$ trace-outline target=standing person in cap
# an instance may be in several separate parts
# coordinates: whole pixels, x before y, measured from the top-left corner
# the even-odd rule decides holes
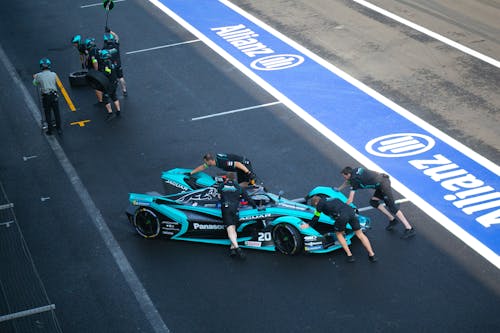
[[[95,38],[90,37],[85,40],[85,45],[88,53],[87,60],[87,67],[89,70],[92,69],[97,71],[103,69],[100,57],[100,52],[99,48],[95,45]],[[98,101],[96,105],[101,105],[104,103],[103,98],[103,92],[95,89],[96,96]]]
[[[33,75],[33,84],[40,87],[40,91],[42,98],[42,102],[45,116],[48,127],[46,134],[48,135],[52,135],[52,111],[54,114],[56,125],[57,134],[62,135],[61,122],[58,100],[57,87],[57,74],[51,71],[51,61],[45,57],[39,60],[39,65],[41,70],[42,71]]]
[[[396,217],[402,222],[405,227],[405,230],[401,238],[406,239],[415,236],[415,231],[399,208],[395,201],[392,191],[389,175],[365,169],[360,167],[354,168],[347,166],[341,172],[345,181],[338,189],[341,190],[346,187],[350,187],[350,191],[348,199],[346,203],[349,204],[353,202],[356,190],[361,189],[376,189],[369,202],[371,206],[379,210],[388,217],[389,223],[386,228],[389,232],[398,223]],[[382,200],[387,205],[387,209],[382,203]]]

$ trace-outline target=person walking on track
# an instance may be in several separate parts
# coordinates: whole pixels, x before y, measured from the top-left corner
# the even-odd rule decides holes
[[[42,99],[42,103],[46,121],[48,126],[46,133],[48,135],[52,135],[52,111],[54,115],[56,126],[56,130],[59,135],[62,135],[61,122],[58,99],[57,88],[57,74],[51,71],[51,61],[45,57],[39,60],[41,72],[37,73],[33,75],[33,83],[35,86],[39,86]]]

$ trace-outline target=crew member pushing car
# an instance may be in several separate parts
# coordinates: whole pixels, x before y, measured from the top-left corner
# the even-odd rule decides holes
[[[248,159],[244,157],[239,155],[231,154],[219,153],[214,156],[212,153],[206,153],[203,158],[204,163],[194,169],[190,173],[191,175],[204,170],[211,166],[216,166],[224,171],[237,172],[237,180],[240,185],[245,187],[249,185],[253,185],[255,182],[255,176],[253,172],[251,163]]]
[[[349,224],[357,237],[358,237],[367,251],[369,260],[371,262],[377,261],[369,240],[362,231],[354,209],[350,206],[336,198],[330,200],[326,200],[318,196],[313,196],[311,199],[311,203],[316,209],[314,216],[310,224],[313,226],[317,223],[321,214],[322,213],[329,216],[335,220],[334,229],[337,238],[347,255],[347,260],[350,264],[355,261],[345,239],[344,234],[347,224]]]
[[[238,215],[240,200],[243,199],[248,202],[254,208],[258,207],[255,203],[249,196],[246,191],[241,188],[235,181],[235,173],[229,172],[224,181],[218,188],[221,201],[221,205],[222,219],[227,231],[228,237],[231,243],[230,250],[230,257],[238,256],[244,260],[245,256],[242,250],[238,245],[237,238],[236,226],[239,225],[239,213]]]
[[[406,239],[415,236],[415,231],[406,218],[395,201],[392,191],[389,175],[366,169],[360,167],[356,168],[346,167],[341,171],[345,181],[338,189],[340,190],[346,187],[350,186],[350,191],[347,204],[349,204],[353,202],[356,190],[361,189],[376,189],[369,202],[372,207],[376,208],[386,215],[389,219],[389,223],[386,228],[389,232],[398,223],[393,214],[404,224],[405,230],[401,238]],[[382,205],[381,201],[384,201],[387,206]]]

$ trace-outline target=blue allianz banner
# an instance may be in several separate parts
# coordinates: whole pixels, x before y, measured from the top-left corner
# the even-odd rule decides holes
[[[393,184],[395,188],[437,221],[481,254],[500,269],[500,167],[489,161],[359,82],[340,70],[233,5],[229,1],[203,0],[149,0],[161,9],[304,119],[367,167],[387,172],[394,178]]]

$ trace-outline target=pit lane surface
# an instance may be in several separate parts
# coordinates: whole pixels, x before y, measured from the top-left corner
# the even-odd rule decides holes
[[[419,232],[417,237],[407,242],[384,230],[385,222],[379,214],[369,212],[375,223],[369,235],[381,262],[370,266],[358,241],[352,247],[359,260],[355,265],[345,265],[342,253],[289,258],[274,254],[247,251],[249,259],[245,263],[229,260],[226,248],[185,243],[143,240],[134,234],[123,215],[128,191],[161,190],[159,176],[162,170],[180,166],[196,166],[205,151],[227,151],[244,153],[251,158],[259,175],[273,192],[283,188],[289,197],[300,197],[317,184],[339,184],[338,170],[345,165],[356,163],[280,105],[196,121],[191,118],[275,102],[273,98],[199,42],[125,56],[124,52],[193,40],[193,36],[147,3],[127,1],[117,4],[110,17],[110,26],[122,36],[122,54],[130,95],[123,103],[123,118],[105,124],[103,109],[94,107],[92,92],[87,89],[71,89],[70,94],[78,109],[75,113],[64,110],[65,134],[60,143],[169,329],[175,332],[204,331],[330,331],[339,321],[346,330],[377,331],[425,330],[430,328],[442,331],[495,331],[500,323],[495,315],[499,302],[498,271],[410,204],[402,207]],[[150,324],[137,303],[60,167],[29,115],[22,96],[2,67],[2,141],[8,149],[2,150],[2,174],[12,201],[16,203],[18,217],[60,319],[64,331],[151,331]],[[2,46],[28,88],[39,57],[48,54],[60,76],[77,69],[77,55],[67,44],[74,32],[99,37],[103,20],[102,10],[90,7],[85,12],[76,5],[53,0],[45,10],[12,3],[2,15]],[[69,126],[70,121],[91,119],[85,127]],[[21,9],[26,21],[21,27],[13,21]],[[40,156],[27,164],[21,157],[30,155]],[[34,27],[44,27],[45,34],[33,34]],[[357,195],[357,203],[367,202],[367,195]],[[43,20],[42,12],[50,12],[51,22]],[[487,146],[477,145],[477,149],[491,151]],[[38,197],[52,197],[42,203]],[[132,28],[126,22],[136,22]]]

